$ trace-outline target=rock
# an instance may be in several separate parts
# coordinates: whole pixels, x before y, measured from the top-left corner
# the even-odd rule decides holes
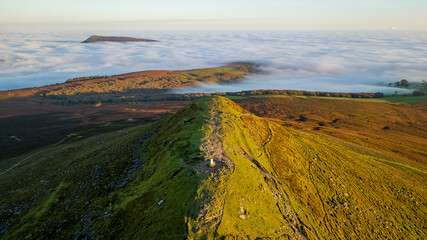
[[[216,164],[215,163],[213,159],[211,158],[209,163],[208,166],[212,168],[215,167]]]
[[[10,225],[10,220],[4,220],[6,221],[2,221],[0,224],[0,235],[3,234],[7,233],[8,230]]]

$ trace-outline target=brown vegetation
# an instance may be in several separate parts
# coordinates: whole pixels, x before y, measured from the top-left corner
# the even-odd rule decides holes
[[[247,64],[231,65],[215,68],[203,69],[184,71],[146,71],[123,74],[111,76],[103,76],[81,77],[67,80],[65,83],[45,86],[41,87],[30,88],[0,92],[0,100],[17,97],[26,97],[33,96],[40,97],[71,96],[80,94],[111,93],[123,92],[135,90],[146,90],[145,95],[150,90],[166,90],[191,86],[201,82],[227,82],[240,79],[245,75],[254,71],[252,64]]]
[[[422,103],[411,105],[341,100],[327,99],[276,98],[269,98],[255,99],[248,99],[234,100],[245,109],[261,117],[265,117],[290,127],[321,135],[332,136],[353,143],[374,149],[380,152],[419,164],[422,168],[427,169],[427,141],[427,103]]]
[[[143,122],[152,121],[152,119],[172,114],[185,105],[194,97],[200,97],[197,94],[193,96],[169,95],[165,93],[170,89],[187,86],[200,82],[215,81],[227,81],[239,79],[253,70],[252,64],[237,63],[217,68],[182,71],[146,71],[110,76],[96,76],[71,79],[64,83],[40,87],[0,92],[0,150],[1,154],[0,159],[5,159],[18,154],[68,138],[68,134],[76,132],[86,132],[82,136],[87,137],[96,133],[109,131],[113,129],[128,127]],[[93,131],[94,127],[105,123],[115,123],[113,128],[103,128]],[[137,121],[126,121],[131,118]]]
[[[68,106],[64,106],[53,104],[48,99],[44,102],[36,102],[35,98],[28,98],[23,101],[19,101],[15,99],[4,100],[0,102],[0,160],[6,159],[33,149],[58,142],[64,139],[71,139],[67,136],[73,133],[77,133],[84,138],[97,134],[153,121],[170,115],[189,103],[188,101],[158,101],[154,103],[149,102],[133,103],[82,104]]]

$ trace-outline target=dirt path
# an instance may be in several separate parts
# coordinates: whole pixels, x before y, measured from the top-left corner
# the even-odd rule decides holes
[[[0,173],[0,176],[4,174],[5,174],[10,171],[16,167],[20,165],[25,161],[39,154],[45,150],[45,148],[42,148],[42,149],[36,152],[31,154],[18,162],[13,165],[7,169]]]
[[[283,218],[288,224],[292,230],[294,234],[293,235],[293,239],[305,239],[306,235],[307,235],[301,225],[303,225],[298,216],[294,216],[292,207],[291,207],[289,198],[285,192],[281,184],[277,178],[272,174],[267,171],[259,162],[248,154],[241,147],[242,154],[258,168],[263,176],[265,181],[269,188],[276,202],[276,205]]]
[[[270,127],[269,121],[267,119],[266,121],[269,132],[269,137],[265,143],[264,141],[264,144],[258,149],[260,149],[264,148],[266,144],[268,144],[271,140],[273,136],[272,131]]]
[[[206,185],[202,184],[202,189],[206,189],[206,194],[197,196],[196,200],[190,208],[187,214],[188,218],[186,226],[187,230],[187,236],[190,235],[196,239],[203,239],[207,235],[199,236],[197,232],[204,233],[215,233],[221,224],[227,196],[227,188],[221,187],[225,185],[229,177],[233,174],[235,167],[233,162],[225,153],[223,149],[223,144],[221,139],[223,135],[222,130],[222,121],[217,108],[214,106],[211,107],[210,118],[207,125],[211,128],[211,132],[204,140],[201,145],[201,149],[204,155],[205,161],[201,161],[196,167],[196,170],[204,176]],[[209,159],[213,159],[215,163],[215,167],[208,167]],[[193,227],[193,229],[188,228]]]

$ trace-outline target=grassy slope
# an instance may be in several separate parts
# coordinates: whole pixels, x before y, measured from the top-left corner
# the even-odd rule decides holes
[[[204,181],[200,187],[196,198],[203,198],[209,201],[202,201],[204,205],[196,218],[190,215],[189,224],[189,239],[202,239],[210,237],[231,239],[237,237],[253,239],[258,237],[277,238],[285,236],[300,236],[292,231],[295,226],[287,224],[276,204],[275,198],[269,188],[268,184],[264,179],[264,175],[243,155],[241,147],[248,152],[252,152],[254,144],[253,139],[242,136],[243,132],[235,131],[236,124],[241,115],[248,114],[233,103],[222,98],[213,98],[211,102],[212,115],[218,116],[219,120],[212,125],[213,132],[219,131],[215,138],[220,138],[223,144],[223,155],[214,158],[218,165],[231,159],[231,164],[213,171],[214,175]],[[205,224],[218,215],[220,220],[215,224]],[[268,163],[260,163],[269,168]],[[231,147],[229,140],[234,143]],[[229,132],[231,127],[233,131]]]
[[[295,207],[299,213],[305,226],[312,226],[319,236],[326,238],[336,238],[370,236],[377,238],[402,238],[406,236],[419,237],[424,235],[422,228],[424,224],[426,209],[424,203],[426,194],[423,184],[426,178],[426,172],[421,170],[397,164],[395,160],[365,148],[352,146],[326,138],[313,137],[313,135],[284,130],[276,125],[273,130],[277,137],[266,147],[266,151],[281,181],[286,184],[289,192],[290,198],[294,200]]]
[[[333,138],[315,135],[283,126],[252,115],[228,99],[216,97],[197,100],[170,118],[156,124],[94,137],[67,145],[59,145],[42,151],[0,177],[1,206],[0,215],[5,222],[9,221],[9,233],[4,239],[40,238],[97,236],[101,238],[144,239],[165,239],[214,237],[227,239],[277,238],[296,238],[323,239],[353,237],[358,238],[423,238],[426,215],[426,171],[401,159],[382,154],[369,148]],[[207,168],[202,159],[212,157],[218,162],[215,168]]]
[[[343,140],[374,149],[388,155],[412,162],[425,170],[427,169],[426,163],[427,157],[425,149],[427,148],[426,142],[427,120],[426,110],[427,104],[423,103],[414,105],[381,103],[377,102],[368,103],[357,101],[322,99],[288,98],[259,98],[257,99],[246,99],[236,100],[241,106],[259,116],[273,120],[283,125],[320,135],[332,136]]]
[[[241,117],[224,114],[224,148],[229,156],[237,162],[241,155],[239,150],[240,146],[267,169],[273,169],[271,173],[277,175],[289,197],[294,214],[299,220],[308,238],[334,238],[370,236],[377,238],[401,238],[411,236],[415,238],[426,235],[422,230],[426,216],[426,208],[425,204],[426,194],[424,183],[426,179],[426,173],[423,169],[415,168],[410,164],[403,164],[395,159],[379,153],[370,149],[327,137],[321,137],[284,127],[274,123],[269,123],[273,136],[264,148],[259,149],[269,137],[266,121],[252,115],[241,115]],[[245,209],[257,209],[256,203],[249,196],[255,195],[249,191],[240,194],[240,200],[246,199],[243,204]],[[248,225],[240,234],[248,232],[253,226]],[[250,178],[250,174],[246,174],[244,178]],[[238,205],[234,203],[234,213]],[[235,224],[232,220],[227,226]]]
[[[157,124],[93,137],[79,142],[44,149],[13,169],[0,176],[1,208],[0,212],[2,221],[9,226],[9,235],[3,237],[7,239],[22,239],[27,236],[50,239],[59,236],[67,239],[75,237],[98,236],[105,238],[118,238],[131,239],[144,236],[143,239],[174,239],[183,237],[185,230],[184,218],[190,197],[195,193],[200,178],[191,166],[192,158],[198,154],[199,141],[203,132],[204,118],[201,112],[207,111],[201,102],[199,105],[190,105],[170,118]],[[185,118],[192,119],[190,124],[182,124]]]

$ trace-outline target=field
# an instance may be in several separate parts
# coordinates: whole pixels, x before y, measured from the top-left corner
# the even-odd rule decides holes
[[[338,97],[334,97],[312,96],[286,95],[264,94],[259,95],[255,95],[237,96],[227,96],[227,98],[232,99],[237,99],[260,98],[289,98],[312,99],[321,99],[344,100],[362,101],[369,102],[389,103],[406,104],[410,104],[423,103],[427,102],[427,95],[419,96],[411,96],[395,95],[397,96],[387,95],[382,97],[374,98],[360,98]]]

